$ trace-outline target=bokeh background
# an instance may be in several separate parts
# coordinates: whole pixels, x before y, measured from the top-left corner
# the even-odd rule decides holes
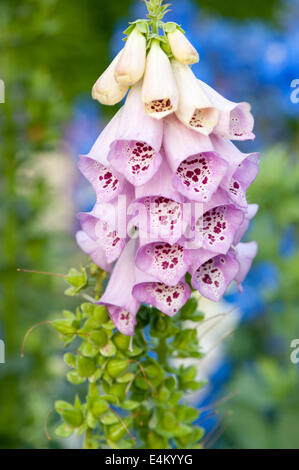
[[[26,345],[24,359],[20,358],[21,344],[26,331],[34,324],[54,318],[61,309],[72,309],[74,300],[63,296],[64,282],[60,277],[18,273],[17,268],[63,273],[84,259],[75,245],[76,211],[90,209],[94,196],[75,168],[77,154],[87,152],[98,134],[115,109],[104,109],[90,99],[90,88],[121,45],[122,33],[128,21],[144,15],[145,7],[141,1],[129,0],[63,0],[0,0],[0,77],[6,84],[6,103],[0,105],[0,190],[1,209],[0,230],[0,338],[6,342],[6,364],[0,364],[0,448],[51,448],[77,446],[75,442],[63,442],[52,437],[57,418],[51,411],[55,399],[68,397],[74,391],[65,381],[59,339],[46,323],[33,331]],[[261,173],[250,191],[249,200],[261,206],[248,236],[259,242],[259,256],[245,284],[243,296],[232,290],[227,294],[225,310],[236,308],[238,312],[237,326],[218,356],[204,371],[210,376],[210,384],[205,395],[191,398],[207,410],[217,401],[232,394],[233,398],[223,403],[222,410],[233,411],[224,432],[213,445],[220,448],[299,448],[299,367],[290,361],[291,341],[299,336],[299,257],[298,246],[299,224],[299,103],[291,101],[291,82],[299,77],[299,0],[246,0],[239,2],[232,0],[172,0],[172,10],[168,18],[181,24],[200,53],[201,61],[193,68],[200,78],[213,86],[230,99],[251,102],[256,120],[256,142],[239,146],[244,151],[262,150]],[[209,432],[214,430],[215,419],[208,410],[204,424]],[[46,416],[52,440],[48,441],[45,429]],[[219,313],[224,305],[206,307]]]

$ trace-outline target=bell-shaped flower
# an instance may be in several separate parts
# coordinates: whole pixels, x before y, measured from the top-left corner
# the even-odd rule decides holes
[[[233,252],[231,251],[226,255],[219,255],[210,259],[199,266],[194,264],[191,271],[192,277],[191,282],[193,288],[197,290],[205,297],[216,302],[220,301],[227,288],[235,278],[240,270],[240,266]]]
[[[218,254],[226,254],[229,250],[233,242],[237,232],[240,228],[244,220],[244,212],[231,205],[225,205],[216,207],[204,213],[204,215],[197,220],[195,226],[195,240],[198,242],[199,246],[205,249]]]
[[[245,102],[241,103],[235,103],[228,100],[222,96],[208,85],[198,79],[198,82],[203,91],[209,98],[213,106],[220,111],[220,117],[218,123],[214,129],[214,133],[218,134],[223,137],[232,140],[242,140],[253,139],[256,137],[253,133],[254,123],[254,119],[251,112],[251,108],[250,104]]]
[[[115,71],[115,81],[122,87],[128,87],[136,84],[144,75],[146,58],[146,37],[139,31],[138,27],[135,27],[128,37],[124,48],[118,61]]]
[[[162,162],[162,158],[160,152],[163,134],[163,123],[152,118],[147,115],[144,110],[141,99],[141,84],[139,83],[133,87],[129,94],[121,114],[115,139],[112,143],[108,157],[109,161],[116,171],[123,174],[128,181],[135,186],[139,186],[148,182],[154,176]]]
[[[118,128],[120,119],[122,112],[122,108],[121,108],[103,130],[92,147],[87,157],[96,161],[106,167],[110,166],[107,159],[110,149],[111,144],[115,140],[116,132]]]
[[[240,267],[238,272],[235,278],[238,288],[241,293],[243,292],[242,283],[246,277],[251,268],[253,261],[257,254],[258,250],[258,246],[256,242],[251,242],[249,243],[239,243],[236,248],[236,257],[239,263]]]
[[[247,208],[247,204],[246,193],[248,188],[254,181],[258,175],[259,171],[259,161],[260,157],[259,154],[250,154],[239,166],[237,170],[234,174],[228,187],[223,186],[228,192],[231,200],[235,205],[241,208]]]
[[[189,65],[199,62],[199,54],[190,42],[182,32],[177,28],[176,30],[167,34],[167,36],[172,53],[175,59],[184,64]]]
[[[141,303],[131,294],[136,281],[136,268],[134,263],[136,248],[136,240],[130,240],[119,259],[114,267],[113,271],[106,289],[98,304],[101,305],[106,305],[111,319],[120,332],[127,336],[132,336],[134,333],[136,322],[136,316]]]
[[[213,130],[217,124],[219,119],[219,112],[213,105],[208,97],[202,90],[197,80],[190,67],[174,60],[172,62],[172,67],[173,71],[179,91],[179,103],[176,113],[178,117],[183,123],[186,126],[193,129],[202,134],[209,135]]]
[[[97,161],[85,156],[80,156],[78,164],[78,167],[83,175],[92,185],[96,193],[97,199],[97,203],[107,202],[111,201],[118,195],[124,191],[124,184],[125,184],[123,176],[118,173],[112,168],[108,168]]]
[[[120,102],[124,98],[128,91],[128,87],[119,85],[115,78],[115,71],[120,58],[122,53],[121,50],[114,59],[109,66],[99,78],[93,87],[92,92],[92,97],[99,102],[104,105],[114,105]]]
[[[139,302],[146,303],[155,307],[165,314],[172,317],[179,311],[191,296],[191,290],[188,284],[183,279],[175,286],[169,286],[161,282],[145,282],[136,284],[133,289],[133,295]]]
[[[153,40],[150,50],[147,57],[145,73],[142,91],[142,99],[147,114],[152,117],[157,119],[161,119],[174,112],[177,110],[178,102],[179,98],[177,86],[173,75],[169,59],[168,58],[161,48],[159,41]]]
[[[159,280],[161,282],[169,286],[176,286],[180,280],[184,277],[187,272],[191,262],[191,258],[188,251],[178,244],[171,245],[165,242],[157,242],[155,243],[151,243],[140,247],[137,253],[136,260],[136,265],[141,271],[145,272]]]
[[[98,218],[92,213],[79,213],[78,216],[82,229],[89,238],[97,244],[98,248],[102,252],[103,264],[109,265],[119,258],[126,244],[126,240],[121,237],[114,228],[113,226],[105,221]]]
[[[108,263],[107,259],[106,259],[103,247],[99,240],[95,240],[90,237],[83,231],[78,231],[76,234],[76,240],[78,245],[84,253],[88,254],[94,263],[104,271],[110,272],[112,268],[112,264]]]
[[[187,128],[182,124],[173,116],[165,120],[165,127],[163,144],[168,162],[174,174],[172,182],[177,191],[190,200],[205,203],[209,201],[218,188],[227,171],[228,165],[214,150],[211,140],[207,137],[199,134]]]

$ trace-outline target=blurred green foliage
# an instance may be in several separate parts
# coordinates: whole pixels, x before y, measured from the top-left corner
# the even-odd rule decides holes
[[[297,243],[299,239],[299,165],[298,156],[285,148],[277,147],[262,155],[260,175],[250,191],[250,201],[259,201],[260,207],[250,238],[259,241],[259,261],[273,262],[279,273],[278,284],[274,290],[262,292],[265,300],[264,309],[256,319],[240,326],[233,337],[230,347],[230,351],[233,358],[235,370],[232,380],[229,384],[229,390],[240,391],[239,396],[229,405],[233,412],[230,425],[220,445],[236,448],[299,448],[298,422],[299,416],[299,378],[298,367],[291,362],[291,341],[299,337],[299,253],[297,248],[295,253],[285,257],[281,256],[281,241],[288,226],[293,226]]]

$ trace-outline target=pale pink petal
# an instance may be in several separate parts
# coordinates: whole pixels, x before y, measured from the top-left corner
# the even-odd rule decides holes
[[[248,207],[244,217],[244,220],[242,224],[236,234],[234,240],[233,244],[236,245],[241,241],[248,229],[250,222],[256,215],[258,211],[259,207],[258,205],[254,204],[249,204]]]
[[[228,100],[202,81],[198,80],[201,87],[211,101],[214,107],[220,111],[220,116],[219,121],[213,132],[225,138],[232,140],[242,140],[253,139],[256,137],[253,133],[254,123],[254,119],[251,113],[251,106],[247,103],[235,103]]]
[[[92,159],[97,161],[106,167],[110,166],[107,159],[110,149],[110,147],[116,136],[116,132],[118,128],[121,115],[122,115],[122,107],[112,119],[104,129],[98,138],[87,156]]]
[[[233,254],[230,253],[226,255],[219,255],[207,261],[196,269],[196,266],[193,270],[192,277],[192,284],[193,288],[198,290],[204,297],[216,302],[220,301],[230,283],[234,280],[240,268],[238,261],[235,258]]]
[[[112,265],[108,261],[106,257],[102,246],[98,242],[91,238],[83,231],[76,232],[76,240],[78,245],[84,253],[88,254],[94,263],[103,270],[109,272],[111,271]]]
[[[141,92],[140,83],[134,86],[129,94],[123,109],[115,139],[112,144],[108,159],[117,172],[122,173],[129,182],[135,186],[139,186],[148,182],[154,176],[162,162],[162,158],[160,154],[163,132],[163,122],[154,119],[146,115],[141,100]]]
[[[133,294],[138,301],[152,305],[167,315],[174,316],[183,306],[191,296],[191,290],[187,283],[182,280],[175,286],[168,286],[162,283],[156,282],[149,282],[137,284],[133,289]]]
[[[218,206],[205,213],[196,223],[196,232],[202,240],[202,247],[218,254],[226,254],[231,246],[237,231],[240,227],[244,219],[244,214],[241,210],[237,209],[231,205],[227,206]]]
[[[92,215],[88,213],[79,213],[78,216],[83,230],[90,238],[96,242],[99,247],[101,247],[104,256],[106,260],[107,264],[113,263],[121,254],[125,246],[126,241],[120,237],[118,233],[105,222],[96,218]]]
[[[251,154],[240,164],[237,170],[234,174],[232,178],[229,186],[227,190],[232,202],[238,206],[242,208],[247,208],[246,192],[249,187],[254,181],[258,175],[259,171],[259,154]]]
[[[217,190],[227,170],[227,165],[225,161],[218,157],[216,153],[209,152],[207,153],[199,153],[188,158],[180,164],[173,178],[173,184],[178,191],[186,197],[191,200],[199,202],[206,203],[210,201],[213,195]]]
[[[84,176],[92,185],[96,193],[98,203],[104,202],[108,202],[112,200],[119,194],[123,191],[123,176],[118,174],[114,169],[108,168],[104,166],[98,162],[88,157],[84,156],[80,156],[78,166],[81,172]]]
[[[134,258],[135,260],[135,251],[136,241],[131,240],[127,245],[121,256],[115,266],[104,294],[98,303],[100,305],[106,305],[112,320],[121,333],[128,336],[134,335],[134,333],[136,322],[136,315],[140,306],[140,302],[136,298],[132,296],[132,290],[135,283],[136,275]]]
[[[175,286],[179,281],[187,272],[191,262],[189,254],[184,248],[177,244],[171,246],[167,243],[163,242],[156,242],[158,243],[153,243],[143,246],[138,250],[136,258],[136,266],[142,271],[170,286]]]
[[[256,242],[252,242],[248,243],[239,243],[236,249],[236,256],[240,266],[239,270],[235,277],[236,282],[241,293],[243,291],[241,283],[242,284],[251,268],[253,261],[257,254],[258,250],[258,246]]]

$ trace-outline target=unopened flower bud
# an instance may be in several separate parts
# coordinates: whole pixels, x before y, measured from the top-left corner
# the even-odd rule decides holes
[[[170,114],[176,111],[179,97],[177,88],[168,57],[162,50],[158,41],[154,40],[152,44],[147,60],[142,92],[142,97],[145,107],[146,113],[152,117],[157,119],[161,119]]]
[[[175,59],[184,64],[194,64],[199,62],[199,54],[190,42],[182,32],[178,28],[173,32],[171,32],[167,35],[169,42],[170,47],[172,52]]]
[[[92,95],[93,99],[98,100],[101,104],[106,105],[114,105],[120,102],[125,96],[128,90],[128,87],[124,87],[119,85],[116,81],[114,76],[117,65],[122,53],[122,51],[121,50],[117,56],[114,59],[110,65],[105,71],[99,78],[95,84],[92,90]]]
[[[212,104],[205,93],[202,90],[197,80],[190,67],[175,60],[173,60],[172,67],[179,91],[179,105],[176,113],[178,117],[186,126],[199,132],[205,135],[209,135],[217,124],[219,119],[219,112]]]
[[[127,87],[136,84],[144,75],[146,56],[146,40],[144,35],[136,27],[129,36],[116,67],[115,72],[115,79],[121,87]]]

